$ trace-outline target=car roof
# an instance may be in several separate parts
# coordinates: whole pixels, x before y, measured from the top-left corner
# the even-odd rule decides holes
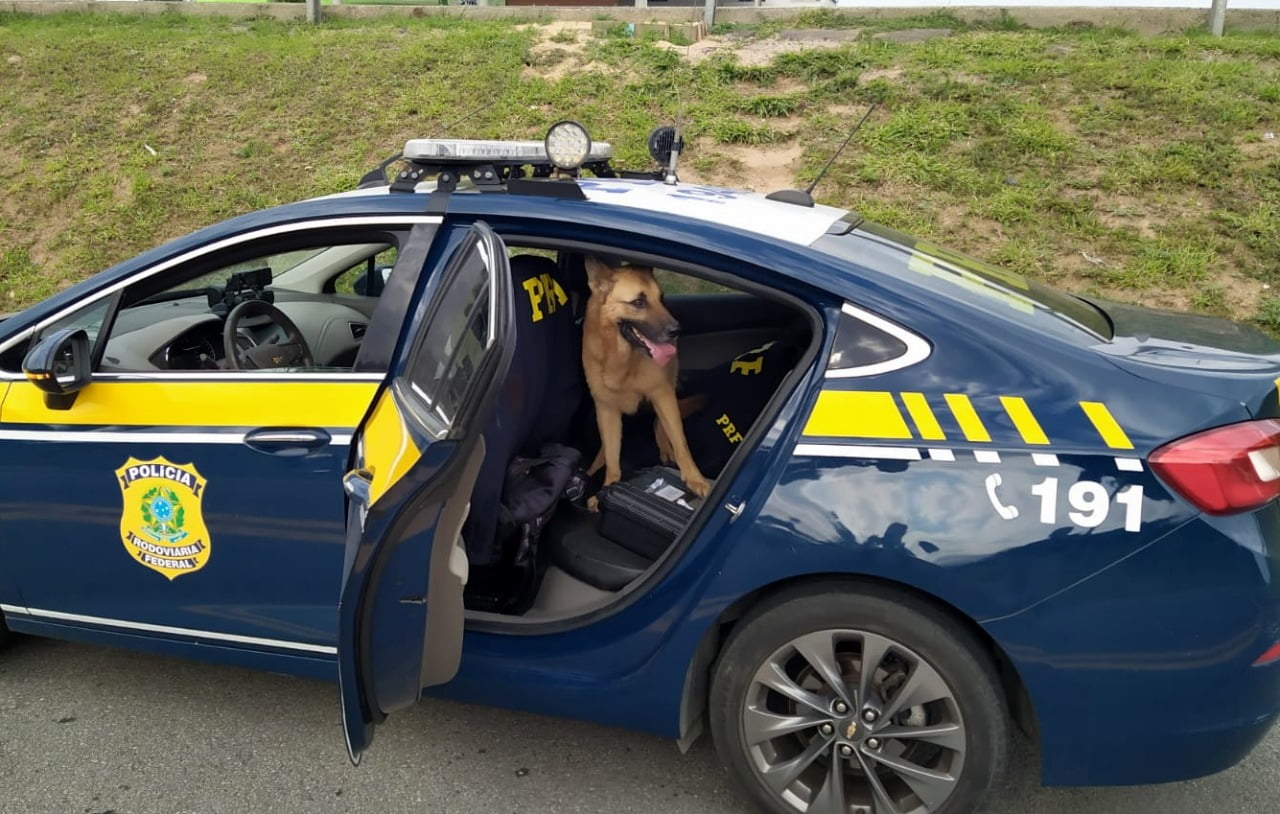
[[[808,246],[829,230],[834,222],[846,216],[849,210],[817,204],[811,207],[773,200],[759,193],[707,185],[685,183],[669,184],[650,179],[582,178],[575,181],[589,202],[659,214],[670,215],[743,230],[764,237],[804,246]],[[381,186],[339,193],[314,200],[324,200],[389,194],[390,187]],[[434,184],[423,184],[416,188],[416,192],[431,192]]]

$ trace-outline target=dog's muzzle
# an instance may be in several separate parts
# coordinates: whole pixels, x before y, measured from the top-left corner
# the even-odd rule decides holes
[[[665,366],[676,354],[675,339],[679,336],[680,328],[678,323],[673,321],[667,325],[659,336],[650,336],[639,323],[625,320],[619,323],[619,330],[624,339],[634,347],[643,351],[660,366]]]

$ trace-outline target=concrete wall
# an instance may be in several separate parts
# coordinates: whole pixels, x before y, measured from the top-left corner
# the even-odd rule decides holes
[[[925,7],[845,7],[841,9],[875,19],[917,15],[925,8],[943,8],[961,19],[972,22],[990,19],[1006,12],[1026,24],[1037,27],[1087,22],[1100,26],[1118,26],[1148,34],[1185,30],[1206,24],[1207,12],[1201,9],[1109,8],[1070,5],[1048,7],[948,5],[944,0]],[[616,20],[637,22],[651,20],[678,21],[703,19],[703,10],[700,5],[681,7],[604,7],[584,8],[477,6],[381,6],[342,5],[324,6],[323,15],[346,18],[369,18],[381,16],[465,15],[477,19],[503,18],[593,20],[605,14]],[[305,3],[214,3],[141,1],[137,2],[100,2],[96,0],[0,0],[0,11],[46,14],[70,11],[131,14],[168,13],[245,18],[305,19]],[[748,7],[733,0],[719,0],[716,23],[747,23],[790,18],[803,11],[805,7],[791,6],[786,8]],[[1270,31],[1280,34],[1280,10],[1248,10],[1235,8],[1236,0],[1232,0],[1227,19],[1228,29]]]

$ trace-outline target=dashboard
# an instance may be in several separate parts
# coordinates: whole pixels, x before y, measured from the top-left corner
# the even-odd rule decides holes
[[[221,321],[198,324],[186,330],[151,355],[150,361],[158,370],[177,370],[224,369],[225,349]]]
[[[124,309],[119,313],[104,352],[101,369],[108,372],[214,370],[227,369],[223,334],[224,318],[210,311],[206,296],[202,295],[165,302],[143,304]],[[316,295],[277,290],[274,305],[295,323],[311,348],[318,367],[351,368],[364,335],[376,299],[336,295]],[[265,317],[242,320],[237,341],[243,347],[278,341],[280,332],[275,324]]]

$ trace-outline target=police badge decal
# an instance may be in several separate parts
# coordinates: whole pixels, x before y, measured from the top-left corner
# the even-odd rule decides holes
[[[122,542],[132,558],[141,564],[164,575],[171,581],[177,576],[197,571],[207,563],[210,555],[210,538],[202,516],[202,503],[206,482],[191,464],[175,464],[162,457],[144,461],[130,457],[124,465],[115,471],[122,492],[123,502],[120,530]]]

